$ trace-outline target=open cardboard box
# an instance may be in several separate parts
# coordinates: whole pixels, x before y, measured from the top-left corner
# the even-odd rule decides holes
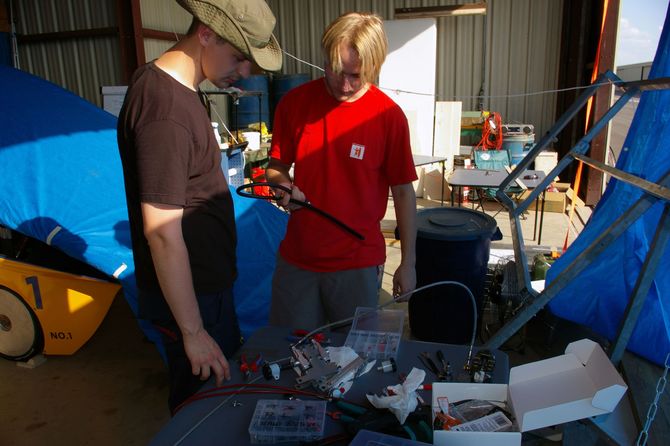
[[[627,386],[599,345],[587,338],[568,344],[564,355],[515,367],[510,370],[509,384],[443,383],[434,383],[432,393],[433,411],[438,407],[437,398],[446,396],[452,402],[468,399],[481,399],[508,402],[520,432],[478,432],[434,431],[434,445],[460,446],[465,444],[516,446],[521,444],[521,432],[532,430],[608,413],[614,410],[626,391]]]

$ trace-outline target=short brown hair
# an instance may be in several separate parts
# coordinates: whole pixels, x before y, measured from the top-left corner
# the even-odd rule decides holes
[[[386,57],[388,44],[381,17],[376,14],[352,12],[342,15],[329,25],[322,38],[322,48],[323,54],[332,71],[339,74],[342,68],[340,49],[341,44],[348,45],[357,52],[361,62],[361,80],[365,82],[373,82],[378,78],[381,67]]]

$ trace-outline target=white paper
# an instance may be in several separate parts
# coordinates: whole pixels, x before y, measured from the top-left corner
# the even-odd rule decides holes
[[[395,395],[389,396],[366,395],[368,399],[373,406],[377,408],[387,408],[394,414],[402,425],[409,414],[415,410],[418,404],[417,395],[416,391],[423,382],[425,378],[425,371],[417,368],[413,368],[405,380],[403,384],[386,387]]]

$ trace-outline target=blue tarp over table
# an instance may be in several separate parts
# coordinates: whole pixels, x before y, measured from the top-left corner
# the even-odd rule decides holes
[[[665,201],[659,200],[565,289],[549,303],[549,308],[553,313],[568,320],[588,326],[613,341],[616,337],[626,308],[658,225]],[[670,139],[670,89],[643,92],[624,145],[616,168],[656,183],[670,170],[670,153],[667,143]],[[666,246],[642,311],[627,349],[662,365],[670,349],[670,247]],[[642,195],[641,189],[612,179],[586,227],[569,248],[548,271],[547,282],[555,278]],[[670,14],[666,19],[656,55],[649,75],[650,79],[670,76]]]
[[[44,80],[10,67],[0,66],[0,197],[0,224],[51,245],[119,280],[132,311],[137,315],[137,298],[122,170],[117,147],[115,117],[72,93]],[[238,233],[238,278],[235,284],[236,305],[243,334],[247,337],[259,327],[266,325],[269,306],[271,274],[274,268],[277,247],[284,234],[288,216],[268,203],[239,197],[233,192]],[[157,341],[158,337],[149,324],[140,320],[141,327],[151,340]]]

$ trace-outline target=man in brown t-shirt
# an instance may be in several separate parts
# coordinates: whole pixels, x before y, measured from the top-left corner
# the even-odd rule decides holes
[[[133,76],[118,122],[118,143],[123,166],[138,291],[140,317],[151,320],[162,334],[170,375],[169,405],[172,413],[213,374],[218,386],[231,375],[227,358],[240,347],[240,334],[233,302],[232,287],[236,274],[236,235],[232,199],[221,168],[221,154],[213,133],[209,117],[198,93],[198,84],[207,79],[221,89],[250,74],[252,61],[267,71],[280,70],[282,61],[281,50],[273,34],[275,18],[264,0],[176,0],[195,17],[187,36],[153,62],[139,68]]]

